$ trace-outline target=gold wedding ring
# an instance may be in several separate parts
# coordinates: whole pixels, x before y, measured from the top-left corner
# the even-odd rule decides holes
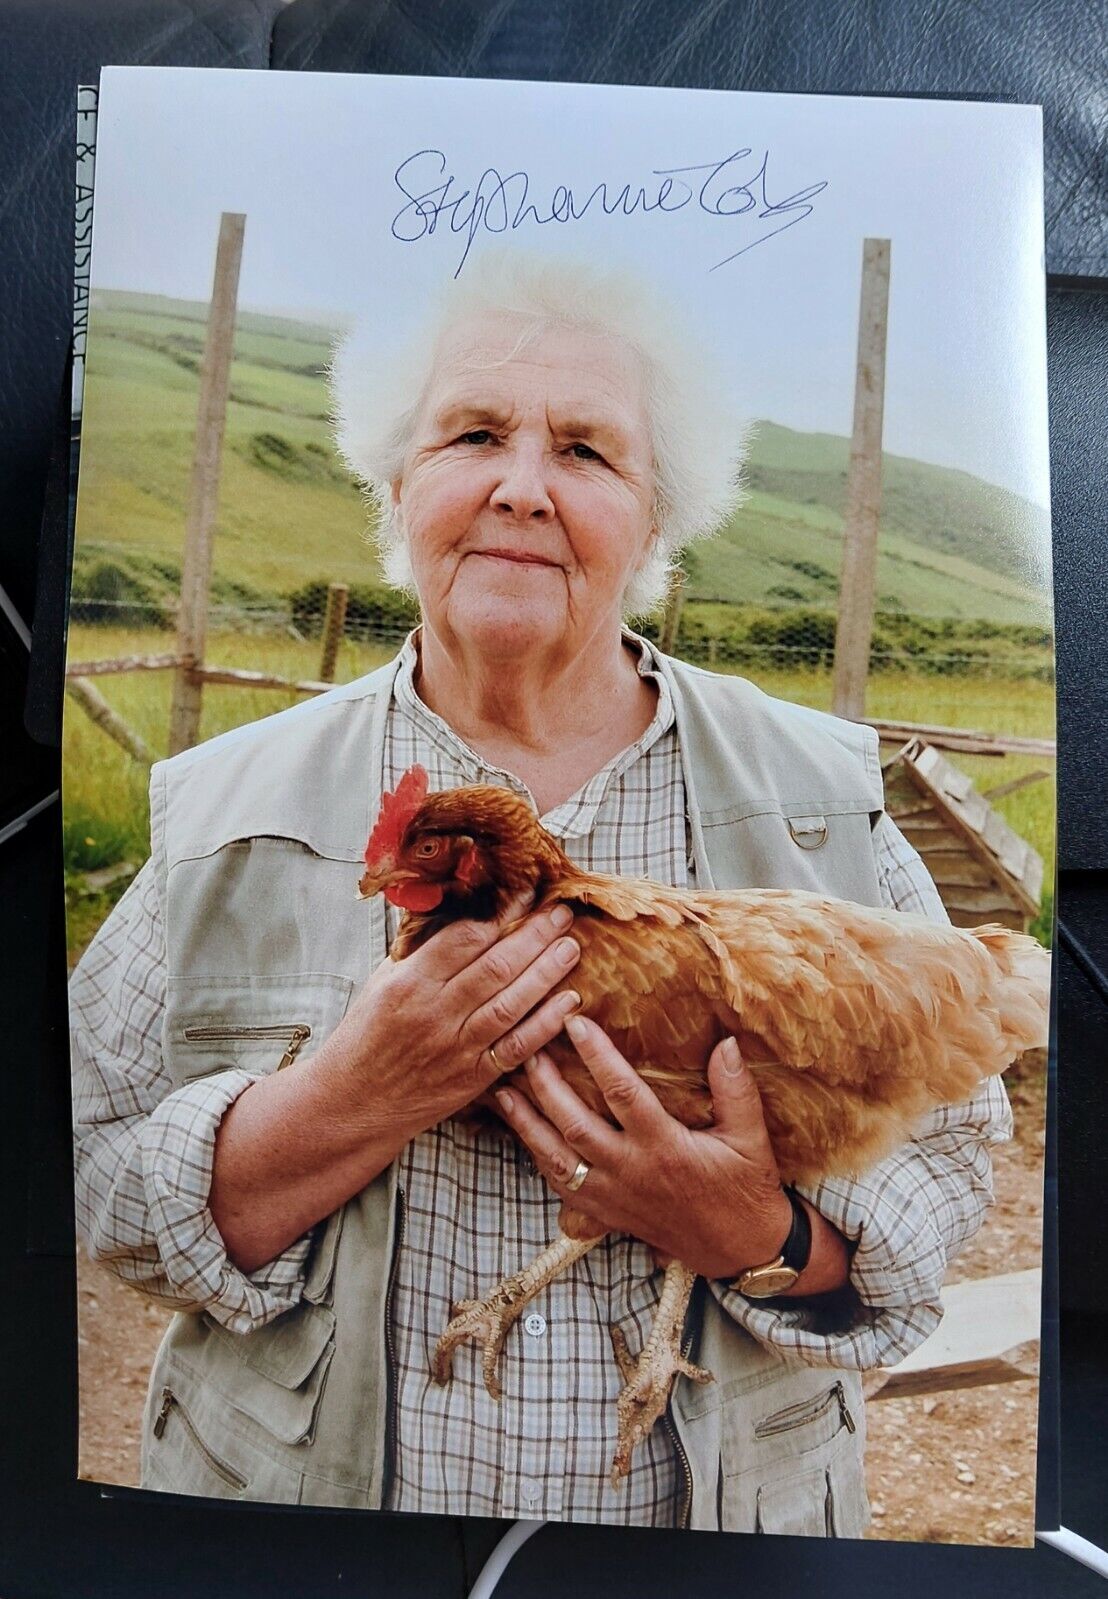
[[[591,1169],[590,1165],[580,1158],[572,1175],[565,1185],[568,1192],[576,1192],[581,1188]]]
[[[497,1057],[494,1046],[490,1044],[488,1047],[488,1051],[495,1069],[498,1073],[502,1073],[504,1069],[500,1064]]]

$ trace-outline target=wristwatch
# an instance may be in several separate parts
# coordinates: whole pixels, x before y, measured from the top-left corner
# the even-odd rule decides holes
[[[768,1263],[748,1268],[732,1281],[730,1287],[753,1299],[772,1298],[792,1288],[809,1262],[812,1240],[810,1220],[805,1206],[792,1188],[786,1186],[784,1191],[789,1199],[793,1214],[792,1225],[779,1255]]]

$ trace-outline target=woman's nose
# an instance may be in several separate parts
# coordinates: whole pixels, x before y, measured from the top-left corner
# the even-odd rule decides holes
[[[534,520],[545,522],[555,518],[555,508],[549,494],[545,469],[545,454],[541,449],[524,446],[518,446],[504,451],[504,470],[491,498],[493,508],[521,521]]]

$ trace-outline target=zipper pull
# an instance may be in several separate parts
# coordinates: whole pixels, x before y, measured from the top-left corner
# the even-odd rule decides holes
[[[311,1031],[310,1027],[301,1025],[293,1029],[288,1046],[276,1070],[280,1071],[290,1065],[296,1057],[305,1041],[310,1035]]]
[[[856,1432],[856,1424],[846,1403],[844,1390],[841,1382],[837,1382],[834,1386],[834,1391],[839,1405],[841,1420],[843,1424],[852,1435]]]
[[[169,1412],[175,1402],[175,1396],[170,1388],[164,1387],[162,1391],[162,1398],[161,1407],[153,1426],[153,1434],[156,1439],[160,1439],[164,1433]]]

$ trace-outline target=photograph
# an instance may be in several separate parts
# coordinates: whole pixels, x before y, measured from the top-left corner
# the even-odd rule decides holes
[[[1046,1088],[1055,862],[1055,712],[1044,297],[1041,112],[1014,104],[377,76],[112,67],[81,98],[74,408],[80,458],[67,642],[63,793],[78,1268],[81,1477],[101,1484],[254,1503],[713,1531],[1017,1546],[1034,1542]]]

